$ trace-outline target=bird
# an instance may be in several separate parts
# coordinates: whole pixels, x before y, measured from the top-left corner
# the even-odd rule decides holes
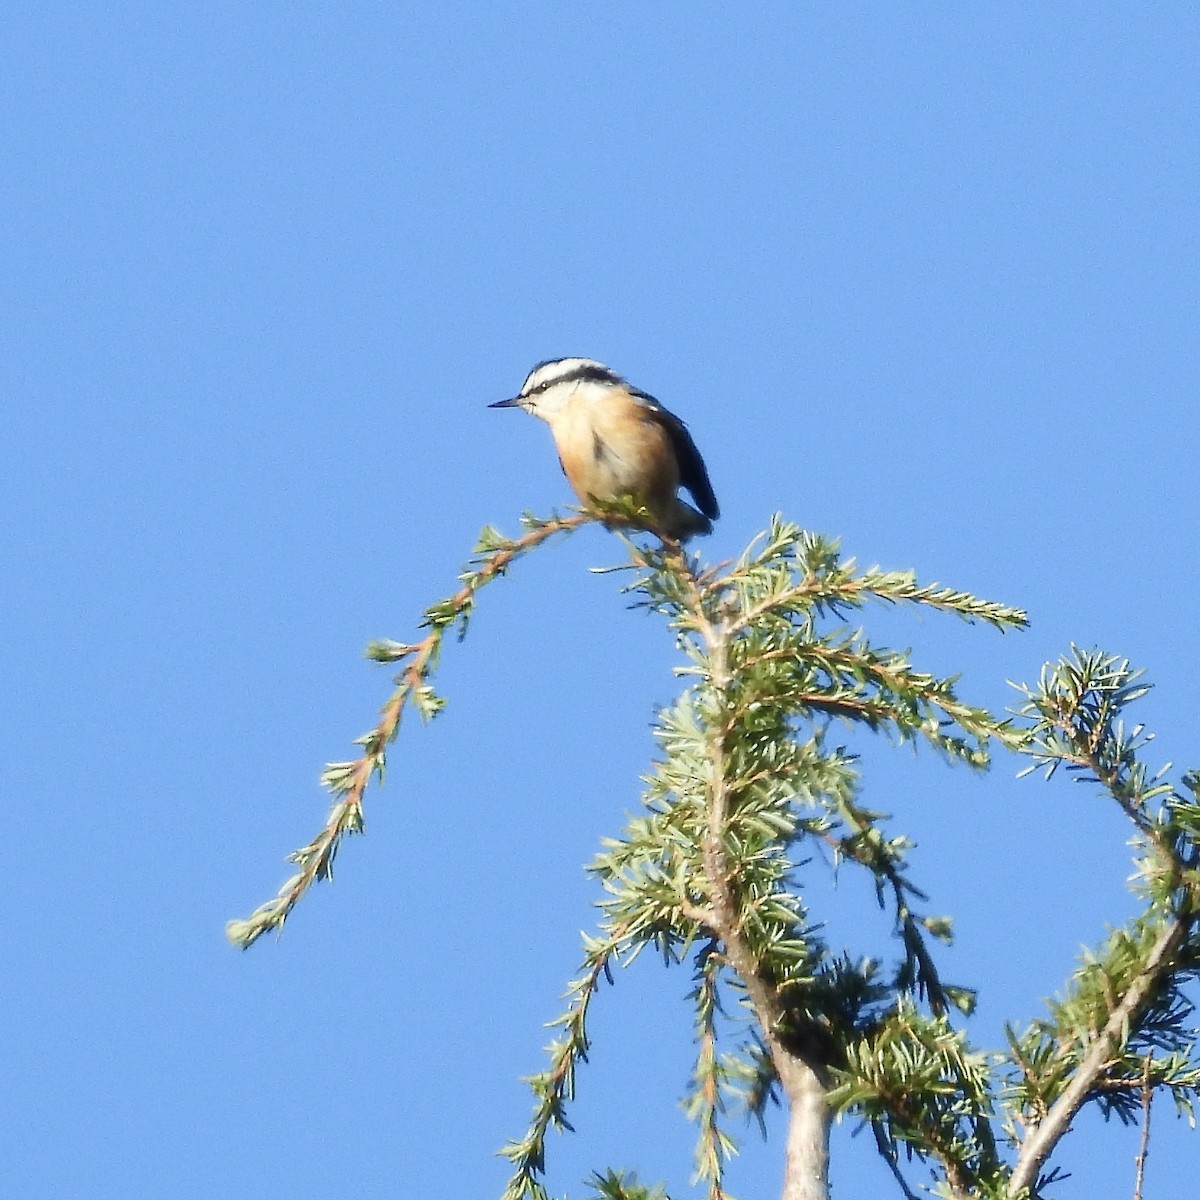
[[[564,475],[584,506],[629,497],[652,516],[654,533],[682,542],[694,535],[710,533],[720,511],[705,464],[684,422],[655,399],[600,362],[588,358],[570,357],[541,361],[529,373],[516,396],[488,405],[492,408],[520,408],[549,424]],[[692,495],[696,508],[676,496],[681,485]]]

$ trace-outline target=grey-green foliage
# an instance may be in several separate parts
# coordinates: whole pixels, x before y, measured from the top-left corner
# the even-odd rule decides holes
[[[704,570],[673,546],[633,551],[641,573],[631,588],[641,604],[667,618],[684,656],[688,688],[657,720],[660,753],[647,779],[644,814],[605,847],[590,868],[605,890],[599,929],[586,939],[585,972],[573,983],[549,1069],[531,1080],[537,1100],[529,1131],[506,1150],[516,1167],[504,1200],[542,1200],[544,1135],[565,1124],[577,1063],[587,1051],[587,1008],[600,980],[650,946],[670,964],[690,962],[696,1061],[684,1108],[698,1128],[695,1173],[711,1200],[725,1197],[725,1165],[737,1147],[728,1115],[739,1110],[759,1119],[780,1090],[780,1056],[793,1055],[813,1068],[825,1084],[831,1112],[867,1122],[902,1194],[914,1195],[905,1164],[917,1160],[936,1194],[954,1197],[1036,1197],[1057,1177],[1043,1169],[1075,1112],[1087,1102],[1129,1121],[1140,1112],[1146,1089],[1165,1089],[1189,1114],[1199,1081],[1187,985],[1195,976],[1198,817],[1196,776],[1184,776],[1185,795],[1149,776],[1138,756],[1145,736],[1122,724],[1122,713],[1142,692],[1129,668],[1103,655],[1076,655],[1048,670],[1016,722],[999,719],[959,698],[954,682],[917,670],[908,654],[879,646],[845,619],[870,601],[905,602],[1011,630],[1025,624],[1024,613],[947,588],[918,586],[910,575],[858,569],[825,540],[776,520],[759,548],[723,571]],[[963,1026],[975,993],[942,980],[934,951],[952,933],[948,918],[924,911],[924,896],[911,878],[908,841],[862,801],[853,758],[836,739],[855,726],[929,744],[952,762],[985,768],[993,742],[1033,757],[1033,769],[1061,764],[1100,784],[1133,821],[1141,842],[1139,871],[1147,913],[1111,938],[1073,977],[1066,996],[1000,1053],[972,1047]],[[901,953],[890,967],[850,946],[830,946],[805,901],[796,864],[823,860],[866,870],[894,922]],[[1088,1050],[1112,1037],[1110,1051],[1088,1058]]]
[[[610,1170],[603,1174],[597,1173],[588,1181],[593,1190],[593,1200],[669,1200],[665,1190],[658,1186],[648,1187],[639,1184],[635,1175]]]
[[[1148,736],[1124,716],[1146,688],[1128,664],[1103,653],[1074,651],[1027,690],[1018,720],[1003,720],[959,698],[955,682],[917,669],[908,652],[882,647],[846,619],[872,602],[932,609],[1008,631],[1025,625],[1025,613],[900,573],[860,569],[831,542],[777,519],[739,561],[707,569],[672,542],[630,546],[635,602],[665,620],[682,652],[684,691],[657,718],[658,754],[647,776],[644,812],[605,845],[589,868],[604,890],[597,929],[585,937],[581,974],[570,983],[546,1069],[530,1078],[534,1113],[525,1134],[503,1150],[514,1168],[503,1200],[546,1200],[546,1134],[571,1128],[567,1112],[589,1047],[588,1014],[600,985],[647,948],[691,972],[690,1021],[697,1052],[683,1107],[697,1127],[695,1174],[710,1200],[726,1198],[725,1166],[736,1150],[735,1121],[745,1115],[760,1124],[772,1102],[790,1103],[793,1131],[798,1114],[823,1129],[838,1115],[867,1123],[902,1195],[912,1198],[911,1163],[918,1163],[936,1195],[1021,1200],[1043,1197],[1060,1169],[1049,1164],[1074,1115],[1087,1103],[1124,1121],[1137,1120],[1155,1091],[1166,1091],[1190,1119],[1200,1079],[1189,987],[1200,973],[1200,777],[1186,773],[1177,788],[1143,762]],[[909,841],[862,799],[854,756],[840,742],[858,729],[931,746],[950,762],[982,770],[995,744],[1032,758],[1030,770],[1066,768],[1115,802],[1134,827],[1141,913],[1089,955],[1042,1018],[1009,1033],[1004,1051],[982,1052],[965,1035],[975,992],[942,979],[935,954],[952,934],[948,917],[926,911],[926,897],[912,878]],[[444,707],[432,684],[446,634],[464,635],[480,589],[544,542],[599,518],[614,529],[645,528],[647,514],[616,504],[598,514],[524,519],[525,534],[513,540],[486,529],[455,593],[426,610],[420,642],[373,642],[370,657],[401,666],[395,689],[355,761],[331,765],[324,776],[335,803],[323,832],[292,857],[302,870],[246,921],[231,923],[230,937],[243,947],[282,924],[311,883],[327,876],[343,834],[360,831],[366,784],[383,776],[385,755],[409,703],[429,719]],[[895,927],[899,954],[888,964],[857,947],[828,944],[823,913],[810,911],[797,867],[803,862],[864,871]],[[612,1169],[589,1180],[599,1200],[666,1200],[664,1192]]]
[[[691,961],[697,1061],[684,1106],[699,1128],[695,1170],[711,1197],[724,1196],[724,1165],[736,1147],[723,1113],[733,1104],[759,1117],[778,1090],[772,1036],[822,1073],[835,1107],[872,1121],[881,1146],[895,1163],[900,1147],[937,1158],[958,1180],[973,1184],[996,1176],[998,1159],[990,1124],[991,1081],[984,1062],[951,1026],[949,1013],[970,1011],[973,994],[940,979],[932,945],[951,936],[947,918],[922,911],[923,896],[909,878],[908,841],[886,830],[885,815],[862,805],[854,761],[832,733],[847,724],[927,743],[953,762],[984,768],[992,739],[1015,746],[1021,738],[1011,725],[960,699],[952,681],[918,670],[906,653],[877,645],[844,618],[871,601],[918,604],[1005,629],[1022,627],[1025,614],[948,588],[918,586],[910,574],[858,569],[833,544],[777,519],[758,548],[722,572],[703,570],[674,547],[634,550],[641,571],[632,589],[640,604],[667,618],[685,657],[686,690],[657,720],[660,754],[648,778],[645,809],[620,839],[609,840],[590,869],[605,888],[600,929],[587,941],[585,973],[574,983],[548,1071],[532,1080],[537,1099],[531,1130],[507,1151],[517,1167],[505,1198],[540,1197],[544,1132],[559,1123],[574,1086],[572,1056],[586,1051],[585,1017],[592,990],[616,961],[628,962],[649,945],[671,962]],[[795,864],[819,846],[827,861],[856,864],[870,873],[900,935],[902,954],[890,969],[851,948],[829,947],[801,895]],[[755,1015],[749,1024],[734,1011],[745,1003]]]
[[[1141,912],[1087,955],[1043,1017],[1019,1032],[1009,1027],[1007,1054],[1001,1059],[1007,1133],[1021,1145],[1009,1187],[1037,1189],[1043,1166],[1069,1128],[1071,1116],[1088,1102],[1127,1123],[1140,1119],[1153,1092],[1167,1091],[1179,1112],[1194,1125],[1200,1070],[1194,1005],[1187,992],[1200,974],[1200,781],[1195,772],[1184,773],[1177,788],[1166,779],[1169,765],[1152,774],[1142,756],[1152,738],[1141,725],[1127,723],[1127,709],[1149,690],[1127,660],[1099,651],[1073,649],[1067,657],[1045,667],[1037,687],[1022,687],[1031,772],[1041,768],[1048,778],[1062,767],[1115,803],[1132,825],[1135,859],[1134,890],[1144,904]]]

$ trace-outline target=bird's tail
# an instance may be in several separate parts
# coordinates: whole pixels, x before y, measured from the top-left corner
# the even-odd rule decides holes
[[[713,527],[711,520],[687,503],[676,497],[674,507],[663,522],[662,532],[681,542],[688,540],[691,536],[711,534]]]

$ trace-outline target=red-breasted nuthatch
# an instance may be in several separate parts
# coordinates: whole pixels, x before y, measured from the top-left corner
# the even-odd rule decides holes
[[[527,376],[517,396],[489,405],[494,408],[519,407],[549,423],[565,476],[583,504],[629,496],[652,515],[658,532],[681,541],[695,534],[708,534],[720,512],[703,460],[684,423],[651,397],[599,362],[583,358],[563,358],[539,363]],[[678,498],[676,493],[681,485],[689,491],[700,511]]]

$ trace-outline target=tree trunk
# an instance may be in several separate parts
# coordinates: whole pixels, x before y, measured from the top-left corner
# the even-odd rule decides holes
[[[786,1064],[776,1055],[776,1065],[789,1101],[789,1123],[786,1151],[786,1168],[782,1200],[829,1200],[828,1176],[829,1138],[831,1117],[824,1086],[817,1073],[801,1061],[785,1052]]]

